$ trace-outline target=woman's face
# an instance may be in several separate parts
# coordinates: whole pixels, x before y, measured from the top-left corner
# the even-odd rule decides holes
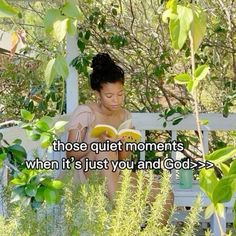
[[[98,93],[98,95],[100,98],[101,104],[106,108],[109,110],[114,111],[121,109],[122,105],[123,107],[124,99],[124,90],[123,86],[121,82],[117,82],[113,83],[108,83],[102,84],[102,87]]]

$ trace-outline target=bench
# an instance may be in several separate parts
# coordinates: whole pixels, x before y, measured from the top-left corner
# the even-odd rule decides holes
[[[150,130],[171,131],[171,141],[177,140],[178,131],[184,131],[197,130],[194,116],[190,114],[190,115],[185,116],[183,120],[177,125],[173,125],[169,122],[167,122],[167,126],[164,129],[163,124],[164,120],[160,118],[158,113],[132,113],[133,123],[136,129],[140,130],[142,134],[142,142],[145,142],[145,137],[146,131]],[[200,127],[203,133],[203,139],[204,147],[206,154],[208,151],[208,135],[210,131],[225,131],[236,130],[236,114],[231,114],[226,118],[223,117],[222,114],[212,113],[205,114],[200,114],[200,119],[208,119],[208,124]],[[174,194],[174,202],[177,207],[184,207],[189,206],[191,207],[196,197],[201,191],[197,182],[195,181],[191,189],[180,189],[178,179],[175,170],[172,170],[172,177],[171,181],[172,187]],[[22,145],[25,147],[30,159],[30,154],[33,149],[39,147],[38,143],[29,140],[26,136],[23,130],[18,127],[12,127],[6,129],[0,130],[3,134],[5,139],[9,141],[13,141],[16,137],[22,139]],[[217,236],[221,235],[217,224],[216,217],[213,215],[210,222],[213,235]],[[229,202],[225,203],[225,216],[227,212],[232,210],[233,204],[236,199],[236,196]],[[63,153],[57,152],[49,152],[50,159],[58,160],[58,158],[62,158]],[[202,192],[202,199],[201,206],[204,207],[209,205],[209,201],[206,196]],[[224,231],[226,228],[226,222],[232,222],[232,220],[225,217],[220,218]],[[172,152],[171,157],[175,160],[182,157],[180,153],[176,152]],[[60,120],[68,120],[68,115],[60,116]],[[140,155],[141,160],[145,160],[145,150]],[[1,206],[0,208],[0,215],[1,213]]]

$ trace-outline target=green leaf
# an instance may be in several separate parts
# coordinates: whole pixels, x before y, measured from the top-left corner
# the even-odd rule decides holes
[[[218,203],[217,205],[216,203],[215,210],[216,208],[216,212],[220,217],[224,217],[224,205],[220,203]]]
[[[28,111],[24,109],[22,109],[20,110],[21,116],[24,120],[30,121],[34,118],[34,114],[32,114]]]
[[[227,176],[226,176],[221,179],[220,179],[215,188],[212,195],[213,197],[213,202],[214,204],[218,203],[227,202],[231,200],[233,193],[233,187],[234,183],[236,180],[236,173],[235,175]]]
[[[30,184],[29,184],[25,186],[25,191],[28,196],[32,197],[36,195],[37,191],[37,186]]]
[[[180,74],[176,76],[175,75],[174,79],[176,83],[181,84],[185,84],[189,83],[192,79],[191,78],[188,74]]]
[[[183,117],[178,117],[176,118],[172,121],[172,125],[176,125],[180,123],[183,119]]]
[[[46,32],[49,33],[53,30],[53,25],[56,21],[61,19],[62,17],[59,9],[49,9],[46,13],[44,19],[44,24]]]
[[[209,67],[206,65],[200,65],[202,66],[198,66],[198,67],[194,72],[194,76],[197,81],[200,81],[206,77],[206,76],[209,72]]]
[[[63,185],[63,183],[61,181],[57,180],[53,180],[52,183],[51,187],[55,189],[62,189]]]
[[[22,170],[22,173],[26,174],[28,176],[28,180],[29,179],[37,175],[38,171],[36,170],[30,169],[26,169],[26,168]]]
[[[234,228],[236,228],[236,202],[235,200],[233,210],[234,214],[234,218],[233,223]]]
[[[33,133],[29,135],[32,140],[35,141],[39,140],[41,136],[42,135],[35,133]]]
[[[201,43],[206,31],[206,18],[205,14],[201,9],[197,8],[195,8],[193,12],[193,21],[191,25],[191,32],[193,40],[193,49],[195,53],[199,47],[199,46]]]
[[[57,133],[58,132],[63,132],[64,130],[64,126],[69,122],[65,121],[59,121],[55,123],[54,127]]]
[[[0,0],[0,18],[3,17],[13,17],[18,15],[19,13],[19,11],[15,8],[10,5],[4,0]]]
[[[44,185],[46,187],[51,187],[52,185],[52,179],[47,177],[45,178],[41,181],[42,185]]]
[[[59,42],[60,42],[64,39],[67,32],[67,27],[69,19],[67,18],[62,18],[62,19],[55,21],[53,25],[53,35],[55,39]]]
[[[188,92],[192,93],[193,89],[193,86],[194,84],[192,79],[187,85],[187,87],[186,87],[188,91]]]
[[[112,8],[112,13],[115,17],[117,14],[117,10],[114,8]]]
[[[47,133],[42,133],[41,135],[40,142],[40,146],[43,148],[48,148],[51,144],[53,139],[51,135]]]
[[[85,48],[85,43],[82,41],[78,39],[77,44],[77,45],[79,48],[81,52],[83,52]]]
[[[56,190],[48,188],[47,187],[44,191],[44,197],[47,203],[50,204],[55,204],[57,199],[57,194]]]
[[[212,202],[212,194],[214,189],[218,182],[217,178],[213,169],[207,169],[209,170],[202,169],[200,170],[199,181],[199,185],[201,189],[208,197]]]
[[[172,19],[172,20],[177,18],[177,16],[173,11],[172,9],[167,9],[167,10],[163,12],[162,17],[162,19],[164,23],[168,23],[168,18]]]
[[[31,124],[24,124],[20,126],[22,127],[21,128],[26,130],[27,131],[31,131],[32,129],[32,128]]]
[[[211,217],[214,213],[215,211],[214,204],[212,203],[208,206],[207,207],[204,214],[205,219],[207,219]]]
[[[23,159],[27,157],[27,154],[25,149],[21,146],[17,144],[15,144],[9,147],[8,148],[8,152],[9,150],[12,154],[14,158],[15,157],[21,161],[23,161]]]
[[[69,18],[65,18],[67,17],[61,15],[60,10],[56,9],[49,9],[46,13],[44,20],[45,29],[47,33],[52,33],[53,37],[59,42],[60,42],[64,39],[65,35],[66,35],[68,22]]]
[[[44,117],[40,118],[40,121],[44,121],[45,122],[49,125],[51,126],[53,124],[53,120],[52,117],[48,116],[42,116]]]
[[[46,122],[41,120],[37,121],[35,125],[37,128],[38,129],[40,130],[38,131],[47,132],[50,128]]]
[[[83,15],[78,6],[71,2],[67,2],[62,8],[62,13],[69,17],[75,18],[81,21],[83,20]]]
[[[37,190],[37,192],[35,196],[35,199],[39,202],[43,202],[44,200],[44,192],[46,188],[42,186],[40,186]]]
[[[223,163],[220,163],[219,166],[220,169],[225,176],[229,174],[229,170],[230,170],[229,166]],[[235,173],[231,173],[234,174],[236,174],[236,170],[235,169]]]
[[[54,78],[55,78],[56,74],[55,67],[54,68],[55,61],[56,59],[54,58],[50,60],[47,65],[45,72],[45,81],[48,88],[50,87],[52,83]]]
[[[169,8],[175,9],[177,6],[177,2],[179,1],[175,0],[168,0],[167,4],[166,2],[166,6],[167,10]]]
[[[231,164],[229,169],[229,173],[227,174],[231,175],[232,174],[236,174],[236,158]]]
[[[21,145],[22,144],[22,140],[20,139],[16,139],[12,142],[15,144]]]
[[[180,106],[179,105],[176,109],[177,112],[181,114],[184,114],[184,109]]]
[[[57,74],[61,76],[61,77],[65,79],[68,75],[69,72],[68,69],[66,61],[64,57],[60,55],[58,55],[55,62],[55,69]]]
[[[84,37],[86,40],[90,40],[89,39],[91,35],[91,34],[90,30],[87,30]]]
[[[28,182],[27,181],[25,178],[21,178],[17,177],[13,179],[9,182],[12,184],[17,185],[24,185]]]
[[[226,161],[233,157],[236,153],[236,148],[232,146],[227,146],[227,147],[219,149],[210,154],[206,155],[206,159],[214,163],[214,164],[218,164]]]
[[[165,128],[167,126],[167,122],[165,122],[167,121],[163,122],[163,127]]]
[[[47,178],[43,180],[42,183],[44,186],[55,189],[62,189],[63,185],[63,184],[62,182],[58,180],[55,180]]]
[[[67,23],[67,30],[68,34],[72,36],[76,33],[77,27],[77,22],[78,24],[77,20],[75,20],[69,19]]]
[[[201,119],[200,122],[201,125],[208,125],[209,121],[208,119]]]
[[[7,153],[4,152],[0,154],[0,161],[2,161],[7,157]]]
[[[26,195],[25,191],[25,187],[23,186],[19,186],[15,188],[14,188],[11,194],[11,201],[10,201],[11,203],[14,202],[18,201],[25,197]]]
[[[166,113],[166,117],[167,117],[171,116],[176,113],[176,110],[172,108],[171,108],[169,109],[168,109]]]
[[[193,13],[191,9],[183,6],[178,5],[177,8],[177,18],[171,19],[170,20],[169,25],[169,29],[172,43],[172,47],[177,50],[180,50],[183,46],[187,38],[191,23],[192,23],[193,17]]]

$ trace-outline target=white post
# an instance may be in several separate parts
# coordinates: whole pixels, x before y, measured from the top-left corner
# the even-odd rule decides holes
[[[219,222],[221,225],[222,229],[225,234],[226,230],[226,212],[224,207],[224,212],[223,216],[219,216],[219,221],[218,223],[217,217],[214,213],[211,217],[210,223],[211,221],[211,232],[212,232],[214,236],[222,236],[221,232],[220,231]]]
[[[69,70],[68,78],[66,80],[66,113],[70,113],[71,112],[77,107],[78,103],[78,74],[76,70],[73,66],[70,66],[71,61],[76,57],[78,56],[77,37],[75,36],[70,37],[72,36],[67,35],[66,40],[66,59]]]
[[[142,134],[141,142],[144,143],[145,143],[146,137],[146,131],[145,130],[141,130],[141,136]],[[147,158],[145,158],[145,150],[141,152],[140,155],[140,160],[144,160],[143,161]]]
[[[171,141],[177,141],[177,131],[175,130],[171,130]],[[172,183],[175,183],[176,181],[176,170],[174,169],[172,170],[171,171],[171,179]],[[176,157],[177,155],[176,151],[172,151],[171,154],[171,158],[175,161],[176,161]]]

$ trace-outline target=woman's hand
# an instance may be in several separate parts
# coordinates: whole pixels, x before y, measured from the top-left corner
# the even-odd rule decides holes
[[[124,138],[121,138],[119,137],[115,139],[108,136],[108,132],[106,130],[105,132],[101,134],[99,139],[100,139],[101,142],[104,142],[108,140],[111,142],[116,142],[120,141],[123,142],[124,140]]]

